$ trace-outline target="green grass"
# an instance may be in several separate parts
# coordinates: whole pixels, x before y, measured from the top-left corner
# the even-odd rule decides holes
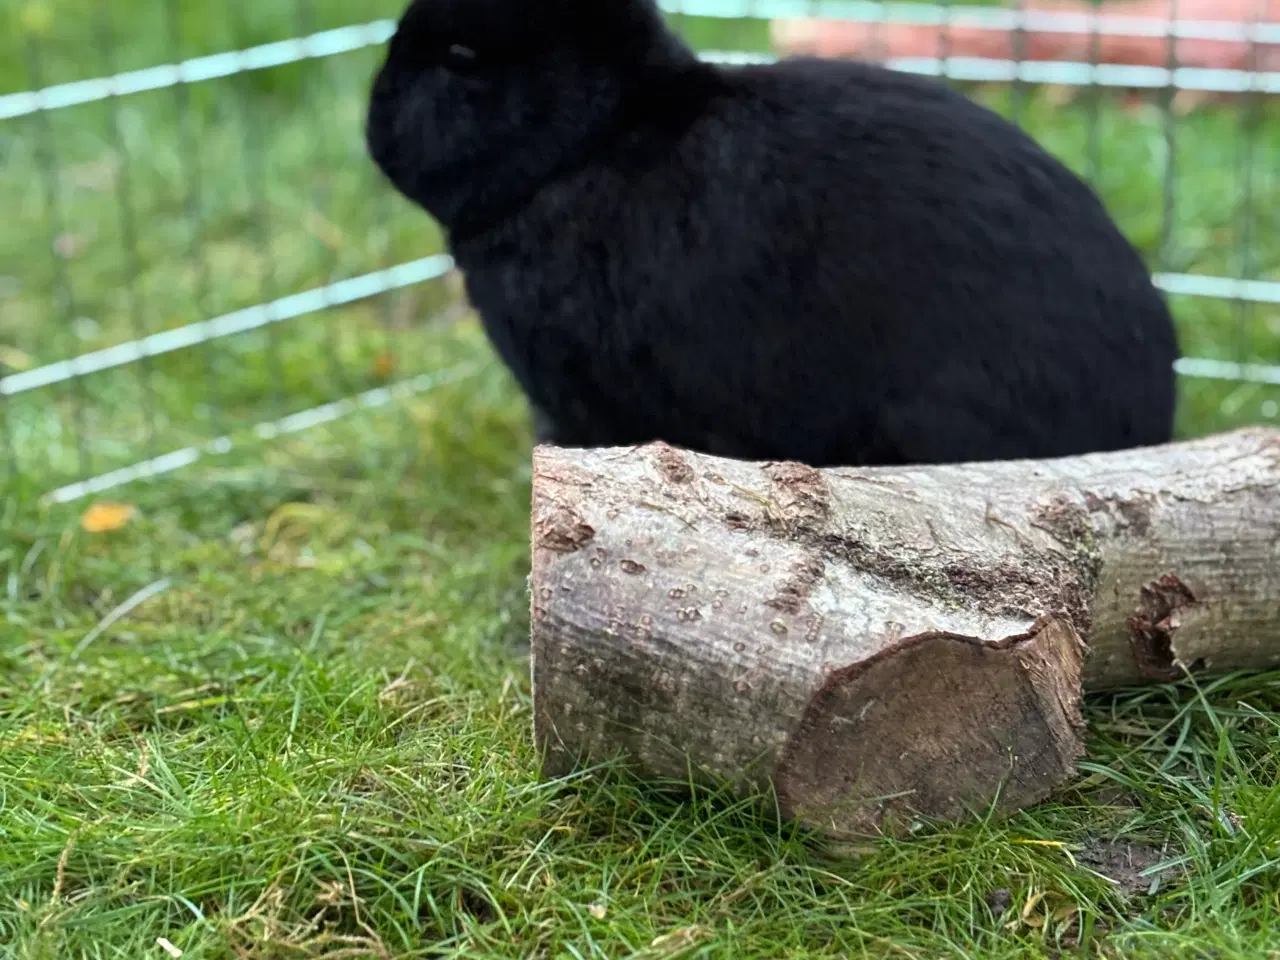
[[[1004,822],[922,828],[912,838],[833,847],[774,822],[767,803],[636,781],[611,768],[542,783],[531,743],[527,676],[528,430],[524,408],[472,322],[449,313],[447,289],[435,284],[15,399],[1,409],[16,455],[0,485],[0,954],[22,957],[163,957],[162,936],[191,958],[345,956],[1059,957],[1280,957],[1280,674],[1226,678],[1201,690],[1159,687],[1092,701],[1090,753],[1079,780],[1046,804]],[[0,126],[0,364],[38,365],[440,249],[430,223],[378,188],[358,143],[361,102],[374,51],[180,90]],[[1238,105],[1206,107],[1178,119],[1178,201],[1169,270],[1233,272],[1241,252],[1240,147],[1245,111]],[[1164,133],[1160,112],[1102,103],[1099,187],[1126,230],[1152,258],[1160,242]],[[83,506],[38,507],[34,495],[55,485],[225,432],[242,441],[229,455],[113,494],[139,509],[123,531],[93,536],[79,527]],[[264,444],[246,436],[247,426],[403,375],[462,366],[472,373],[404,404]],[[1188,353],[1280,362],[1280,313],[1183,299],[1175,303]],[[223,8],[184,0],[184,55],[291,34],[301,9],[271,0]],[[1273,103],[1260,112],[1252,229],[1255,274],[1280,279],[1280,114]],[[1188,435],[1264,419],[1277,389],[1185,381],[1180,431]],[[91,3],[63,3],[38,37],[46,82],[93,75]],[[1053,150],[1088,172],[1087,110],[1037,93],[1023,105],[1024,122]],[[120,69],[170,58],[161,3],[115,3]],[[0,91],[26,88],[20,30],[37,8],[19,3],[0,12]],[[685,23],[705,46],[760,45],[759,24]],[[314,22],[329,27],[355,16],[347,4],[315,3]],[[53,185],[62,223],[48,227],[45,183]],[[382,2],[359,10],[362,18],[395,12]]]
[[[132,488],[141,516],[119,534],[88,536],[68,512],[22,521],[0,550],[6,635],[0,651],[0,939],[19,957],[157,956],[161,935],[193,957],[345,955],[502,956],[1048,956],[1060,948],[1107,956],[1263,957],[1280,946],[1279,675],[1232,678],[1202,692],[1159,688],[1093,702],[1090,752],[1082,780],[1043,806],[1005,822],[922,830],[912,839],[832,849],[772,821],[766,805],[642,784],[608,768],[542,784],[531,744],[525,660],[528,474],[524,412],[494,368],[391,413],[317,431],[175,481]],[[132,593],[165,577],[170,587],[104,633],[96,630]],[[1116,844],[1133,844],[1135,868],[1118,862]]]

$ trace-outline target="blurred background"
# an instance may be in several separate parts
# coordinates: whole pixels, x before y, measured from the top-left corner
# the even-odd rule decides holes
[[[364,155],[361,130],[367,87],[402,1],[272,0],[225,4],[204,0],[16,0],[5,5],[0,30],[0,478],[10,508],[46,497],[67,502],[211,461],[248,467],[325,450],[341,420],[381,411],[340,442],[393,464],[403,454],[415,397],[448,388],[502,405],[514,395],[458,299],[460,291],[434,224],[385,188]],[[1184,347],[1180,431],[1186,435],[1277,419],[1280,390],[1280,29],[1280,2],[1117,1],[1104,7],[1015,7],[787,0],[670,0],[665,4],[681,31],[712,59],[749,60],[795,50],[879,58],[900,69],[943,75],[1017,121],[1093,183],[1170,292]],[[461,400],[447,416],[472,416]]]

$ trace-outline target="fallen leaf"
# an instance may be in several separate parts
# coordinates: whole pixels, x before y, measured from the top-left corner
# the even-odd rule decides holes
[[[1035,908],[1045,896],[1045,892],[1037,892],[1028,898],[1022,910],[1021,915],[1023,920],[1027,920],[1031,915]]]
[[[601,920],[605,919],[607,912],[607,908],[604,904],[596,903],[587,907],[589,913],[597,920]]]
[[[113,532],[123,529],[136,515],[136,508],[131,505],[108,502],[94,503],[81,517],[81,526],[87,532],[93,534]]]
[[[394,354],[388,351],[383,351],[376,355],[372,364],[372,373],[373,377],[379,380],[384,381],[388,379],[394,374],[396,367],[396,362]]]
[[[1042,926],[1044,922],[1044,917],[1035,914],[1035,909],[1046,896],[1046,891],[1040,891],[1029,896],[1021,910],[1020,916],[1005,925],[1006,929],[1015,930],[1020,924],[1035,928]]]

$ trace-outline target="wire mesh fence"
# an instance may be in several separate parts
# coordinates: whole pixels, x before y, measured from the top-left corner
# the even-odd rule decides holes
[[[13,7],[0,48],[0,444],[12,498],[72,500],[322,426],[362,409],[390,408],[451,379],[473,375],[491,362],[481,342],[454,321],[457,290],[438,230],[384,187],[364,154],[361,130],[367,85],[394,21],[345,22],[351,13],[335,0],[267,0],[222,8],[204,0],[82,0],[57,7],[37,0]],[[1088,178],[1152,264],[1175,309],[1184,346],[1182,430],[1200,432],[1280,414],[1280,1],[1248,0],[1234,4],[1122,0],[1099,7],[990,7],[841,0],[670,0],[663,6],[708,59],[746,63],[804,49],[879,59],[896,69],[946,78],[1011,116]],[[386,18],[399,13],[396,0],[371,5]]]

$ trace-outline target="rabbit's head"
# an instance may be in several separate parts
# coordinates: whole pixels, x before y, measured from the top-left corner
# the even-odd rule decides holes
[[[632,88],[643,84],[646,75],[693,59],[690,53],[666,28],[652,0],[414,0],[401,20],[373,89],[366,132],[370,155],[395,186],[451,230],[492,220],[575,160],[607,131]]]

